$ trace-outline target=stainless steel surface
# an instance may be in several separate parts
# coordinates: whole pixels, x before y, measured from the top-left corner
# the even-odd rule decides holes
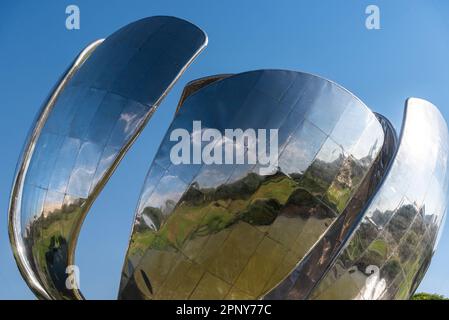
[[[296,266],[329,229],[345,209],[379,155],[384,142],[384,132],[378,119],[361,101],[339,86],[322,78],[298,72],[271,70],[263,70],[229,76],[205,86],[185,99],[170,127],[153,162],[144,186],[136,214],[136,218],[122,277],[119,298],[130,299],[236,299],[261,298],[292,272]],[[252,128],[279,129],[279,168],[270,174],[260,175],[258,165],[175,165],[170,162],[169,151],[175,142],[170,141],[170,132],[180,127],[192,132],[192,121],[202,121],[203,128],[215,128],[224,133],[225,128]]]
[[[392,165],[381,186],[363,214],[363,218],[328,271],[308,297],[310,299],[407,299],[414,293],[428,266],[440,232],[447,205],[448,183],[449,179],[448,162],[449,141],[447,124],[436,107],[425,100],[410,98],[407,102],[400,144]]]
[[[387,118],[373,112],[355,96],[337,84],[314,75],[286,70],[261,70],[242,73],[208,76],[189,82],[184,89],[173,120],[151,165],[140,196],[120,282],[119,299],[407,299],[416,289],[427,269],[441,232],[448,203],[449,173],[449,136],[447,124],[436,107],[423,99],[411,98],[407,100],[400,140]],[[81,53],[56,86],[40,112],[19,160],[10,201],[9,232],[15,258],[23,277],[37,297],[45,299],[83,299],[80,289],[69,279],[78,233],[89,208],[128,149],[179,76],[207,44],[207,36],[194,25],[176,18],[160,16],[143,19],[124,27],[104,40],[95,41]],[[169,154],[177,143],[170,137],[179,128],[191,133],[193,158],[204,153],[207,143],[194,139],[213,129],[221,138],[213,140],[213,153],[226,159],[227,143],[232,141],[232,151],[244,150],[243,160],[233,153],[233,163],[174,163]],[[267,168],[253,160],[277,149],[269,143],[266,150],[258,144],[272,138],[259,134],[254,141],[225,136],[228,129],[240,129],[250,137],[251,131],[277,133],[278,156],[273,167]]]
[[[305,299],[309,296],[310,292],[321,278],[331,263],[339,253],[343,244],[348,236],[352,234],[354,227],[363,216],[365,206],[376,192],[381,182],[390,166],[397,147],[397,142],[396,133],[390,122],[381,115],[375,114],[384,129],[384,143],[380,153],[349,202],[345,209],[335,222],[313,248],[287,277],[274,289],[263,298],[268,299]]]
[[[10,203],[9,230],[15,257],[23,277],[38,297],[48,299],[83,299],[82,295],[76,285],[67,285],[68,267],[74,264],[74,251],[79,230],[87,211],[120,160],[151,116],[165,95],[185,69],[207,44],[207,37],[201,30],[186,21],[171,17],[160,16],[143,19],[127,25],[104,40],[96,42],[84,50],[60,82],[43,108],[30,135],[19,163]]]

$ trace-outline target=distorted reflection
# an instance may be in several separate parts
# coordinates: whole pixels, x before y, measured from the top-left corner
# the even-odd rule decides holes
[[[258,165],[245,164],[225,165],[202,165],[189,180],[182,180],[183,184],[164,182],[175,169],[170,165],[162,176],[152,174],[162,164],[167,163],[170,142],[165,138],[145,184],[138,210],[120,287],[120,298],[168,299],[251,299],[263,297],[286,278],[329,228],[345,208],[380,152],[383,139],[382,126],[368,108],[342,88],[323,79],[305,74],[283,71],[255,71],[227,77],[206,86],[184,100],[168,132],[187,124],[200,120],[204,123],[212,123],[207,119],[217,119],[219,114],[240,105],[239,115],[229,122],[239,128],[249,127],[269,129],[268,124],[276,122],[279,129],[279,168],[270,174],[260,174]],[[333,134],[335,126],[350,125],[354,117],[342,118],[343,111],[351,108],[358,109],[351,112],[363,116],[372,125],[359,129],[352,144],[339,144],[333,139],[341,138],[340,128]],[[370,146],[362,157],[360,150],[355,158],[351,153],[361,138]],[[279,117],[276,121],[269,118],[279,108],[288,114],[302,114],[300,118]],[[251,111],[262,102],[266,112]],[[235,81],[240,84],[239,92],[229,90]],[[183,164],[176,166],[176,172],[182,172]],[[167,215],[162,212],[169,205],[171,212]],[[252,149],[244,146],[247,158]],[[224,124],[219,128],[222,135],[226,128]],[[176,197],[168,197],[169,192],[176,192]],[[296,92],[287,90],[294,84]],[[363,134],[370,129],[371,138]],[[376,131],[372,123],[377,123]],[[164,194],[163,201],[158,200]]]
[[[261,70],[211,76],[189,82],[182,93],[174,118],[159,148],[145,180],[136,211],[131,237],[122,272],[119,299],[407,299],[413,294],[425,273],[441,233],[448,205],[449,177],[449,131],[441,113],[429,101],[413,98],[408,99],[400,143],[392,124],[381,115],[371,112],[359,99],[337,84],[314,75],[284,70]],[[35,294],[43,299],[84,299],[78,287],[66,287],[67,266],[74,264],[74,250],[82,222],[93,202],[128,149],[179,76],[207,44],[207,36],[194,25],[180,19],[162,16],[143,19],[124,27],[103,41],[97,41],[84,50],[64,76],[42,109],[20,159],[11,197],[9,224],[12,246],[21,273]]]
[[[383,286],[376,285],[376,295],[364,297],[370,299],[408,299],[416,289],[427,268],[434,249],[447,204],[443,191],[448,189],[447,180],[441,178],[447,175],[447,164],[437,164],[438,159],[447,159],[448,155],[447,125],[436,107],[426,101],[418,99],[408,99],[405,121],[403,126],[400,145],[392,165],[382,185],[366,210],[364,218],[347,243],[343,251],[333,266],[316,286],[309,299],[327,299],[334,291],[345,290],[345,299],[360,299],[359,293],[372,292],[372,279],[361,277],[359,281],[345,281],[345,275],[364,266],[370,265],[380,269],[375,281]],[[436,172],[440,177],[435,179]]]
[[[98,41],[84,50],[64,76],[41,111],[20,161],[11,199],[10,214],[10,233],[15,256],[23,276],[38,297],[48,299],[83,299],[82,293],[77,288],[66,288],[66,267],[74,264],[74,252],[80,227],[87,211],[129,146],[136,138],[164,96],[185,69],[206,45],[207,37],[199,28],[181,19],[160,16],[142,19],[124,27],[103,41]],[[176,204],[182,191],[176,199],[176,180],[166,178],[159,187],[163,191],[163,182],[170,186],[170,190],[163,194],[153,194],[152,203],[163,204],[161,219],[171,211],[170,201]]]

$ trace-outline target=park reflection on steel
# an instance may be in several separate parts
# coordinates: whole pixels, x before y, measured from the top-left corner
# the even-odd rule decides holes
[[[225,77],[203,87],[185,99],[163,141],[148,174],[136,214],[136,219],[123,272],[119,297],[126,299],[152,298],[157,299],[255,299],[263,297],[294,271],[298,263],[305,258],[318,240],[323,237],[348,207],[364,179],[373,175],[371,168],[375,165],[385,143],[383,126],[366,106],[349,92],[334,83],[316,76],[292,71],[262,70]],[[193,120],[201,120],[202,126],[223,131],[227,128],[278,128],[279,159],[278,168],[269,174],[260,175],[258,165],[175,165],[170,162],[169,150],[176,143],[170,140],[170,132],[179,127],[192,131]],[[366,202],[371,192],[365,192],[358,200]]]
[[[447,182],[447,126],[436,108],[424,100],[410,99],[400,144],[391,123],[381,115],[373,113],[359,100],[340,86],[316,76],[292,71],[262,70],[233,75],[221,75],[200,79],[189,84],[184,91],[177,113],[162,143],[150,169],[138,204],[131,240],[123,269],[119,299],[379,299],[408,298],[415,290],[430,260],[431,250],[416,251],[414,247],[435,241],[420,242],[421,237],[436,238],[445,211]],[[178,127],[193,131],[192,122],[200,120],[205,128],[214,128],[223,132],[227,128],[279,128],[279,167],[269,174],[261,175],[258,165],[174,164],[170,162],[170,151],[176,142],[170,140],[170,133]],[[357,241],[346,250],[353,237],[366,246],[373,245],[373,254],[360,267],[355,263],[344,270],[339,259],[355,254],[360,245]],[[365,222],[381,218],[389,222],[384,229],[365,229]],[[355,284],[338,278],[342,269],[358,280]],[[416,256],[414,260],[396,262],[395,257],[406,253]],[[413,228],[420,226],[418,220],[430,223],[426,228],[416,230],[416,238],[411,240]],[[411,206],[423,215],[421,220],[405,212]],[[423,198],[432,175],[436,178],[428,198]],[[396,201],[396,193],[402,194],[397,203],[388,212],[388,205]],[[370,237],[385,239],[370,243]],[[357,266],[364,269],[352,275]]]
[[[407,299],[413,294],[427,269],[441,231],[447,206],[449,141],[447,124],[435,106],[424,100],[413,98],[408,99],[400,140],[388,119],[371,110],[349,91],[330,81],[311,74],[284,70],[260,70],[234,74],[213,75],[192,81],[184,88],[173,120],[150,167],[139,199],[127,254],[124,261],[118,299]],[[23,276],[38,297],[46,299],[83,299],[80,290],[68,275],[67,267],[72,267],[77,235],[87,211],[120,160],[174,82],[207,43],[206,34],[189,23],[172,17],[152,17],[130,24],[104,40],[96,42],[83,51],[56,88],[42,110],[20,160],[10,205],[10,236],[16,259]],[[277,165],[265,171],[261,163],[174,163],[171,154],[177,143],[171,134],[183,128],[195,138],[212,128],[225,137],[228,129],[277,131]],[[235,152],[243,151],[245,160],[259,156],[259,134],[256,148],[244,139],[234,141]],[[213,151],[226,152],[226,139],[217,139]],[[199,140],[198,149],[204,149],[207,142]],[[266,153],[275,148],[268,145]]]
[[[207,37],[200,29],[188,22],[176,18],[160,16],[143,19],[127,25],[104,40],[95,42],[82,53],[62,79],[44,106],[30,135],[18,167],[11,199],[9,229],[15,257],[21,272],[30,287],[38,297],[48,299],[83,299],[76,282],[67,277],[74,262],[74,251],[80,227],[89,208],[118,163],[153,113],[167,92],[185,69],[207,44]]]
[[[407,299],[416,290],[428,267],[439,237],[441,227],[447,207],[447,199],[449,180],[448,161],[449,141],[447,124],[436,107],[423,99],[410,98],[406,104],[406,109],[400,144],[390,169],[378,191],[364,211],[362,220],[352,233],[330,269],[310,292],[308,299]],[[297,282],[289,292],[285,292],[287,297],[295,298],[296,293],[301,284]]]

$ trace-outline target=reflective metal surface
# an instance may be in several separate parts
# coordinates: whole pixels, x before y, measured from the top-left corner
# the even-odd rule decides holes
[[[30,135],[19,163],[10,203],[9,230],[15,257],[23,277],[38,297],[49,299],[79,299],[83,298],[76,283],[68,283],[68,266],[73,265],[74,251],[79,230],[87,211],[120,160],[151,116],[162,99],[185,69],[207,44],[207,36],[194,25],[176,18],[160,16],[148,18],[129,24],[102,41],[95,42],[82,53],[62,79],[43,108]]]
[[[312,290],[328,268],[331,263],[339,253],[345,240],[354,231],[354,226],[363,216],[363,210],[366,204],[374,194],[388,169],[397,147],[397,142],[396,133],[389,121],[379,114],[375,114],[384,129],[384,143],[380,153],[345,209],[335,222],[314,247],[297,266],[294,271],[264,298],[267,299],[306,299]]]
[[[262,70],[224,77],[214,81],[185,98],[162,143],[148,174],[138,206],[133,230],[121,280],[119,299],[251,299],[263,297],[294,271],[299,262],[311,251],[345,211],[365,178],[380,156],[385,136],[383,127],[376,117],[361,101],[336,84],[312,75],[290,71]],[[224,134],[226,128],[252,128],[279,129],[279,167],[269,174],[260,174],[258,165],[172,164],[168,155],[175,142],[170,141],[170,132],[180,127],[192,132],[192,123],[200,120],[203,128],[216,128]],[[245,146],[248,156],[251,149]]]
[[[411,98],[407,101],[400,141],[390,122],[381,115],[372,112],[355,96],[335,83],[311,74],[280,70],[261,70],[242,73],[209,76],[189,82],[184,89],[173,120],[150,167],[140,197],[122,273],[118,298],[123,299],[407,299],[415,291],[429,264],[441,231],[448,203],[449,173],[449,136],[447,124],[435,106],[422,99]],[[176,80],[207,44],[207,36],[194,25],[174,17],[152,17],[132,23],[107,38],[93,43],[82,52],[59,82],[42,108],[19,161],[10,202],[9,231],[15,258],[24,278],[37,297],[47,299],[83,299],[82,295],[71,274],[77,237],[85,215],[119,162]],[[193,156],[193,163],[176,163],[170,157],[178,142],[171,135],[178,130],[189,132],[188,156]],[[275,163],[268,168],[254,159],[260,157],[267,159],[275,152]],[[198,159],[207,148],[216,161]],[[228,130],[241,130],[243,139],[227,135]],[[207,136],[212,131],[219,137]]]
[[[449,142],[447,125],[437,108],[430,103],[421,99],[411,98],[407,102],[400,144],[392,165],[381,186],[363,214],[363,218],[326,274],[319,282],[308,297],[310,299],[407,299],[414,293],[428,266],[434,250],[447,206],[448,184],[449,180],[448,161]]]

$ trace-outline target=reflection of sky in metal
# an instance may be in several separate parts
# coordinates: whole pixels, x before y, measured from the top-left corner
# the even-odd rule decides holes
[[[118,2],[106,7],[96,2],[79,0],[82,11],[82,29],[78,32],[68,32],[64,27],[63,8],[49,3],[7,3],[1,13],[0,33],[5,44],[0,61],[3,106],[13,106],[6,109],[0,130],[4,147],[8,149],[0,160],[2,167],[13,167],[27,131],[46,93],[77,52],[94,39],[103,37],[120,26],[144,16],[144,12],[163,13],[184,17],[194,21],[209,33],[213,40],[207,52],[190,70],[187,78],[182,78],[144,132],[142,138],[133,147],[92,209],[81,233],[77,261],[81,269],[81,284],[88,297],[115,298],[123,255],[128,241],[129,229],[122,226],[131,224],[130,209],[134,207],[148,163],[154,154],[172,116],[184,84],[191,79],[218,72],[230,72],[267,67],[278,67],[313,71],[344,84],[364,100],[374,110],[388,116],[398,129],[401,125],[403,100],[410,94],[429,99],[439,107],[444,116],[448,117],[448,109],[445,105],[449,95],[442,84],[449,83],[447,24],[448,3],[444,0],[431,2],[402,0],[394,1],[377,1],[382,11],[382,30],[378,33],[364,30],[363,12],[365,8],[362,3],[308,3],[293,1],[276,5],[269,1],[259,1],[259,9],[255,12],[251,2],[232,1],[208,3],[206,16],[203,1],[180,2],[175,5],[161,1],[136,1],[133,7]],[[0,297],[33,297],[22,280],[11,257],[7,235],[3,232],[0,236],[0,258],[3,262],[0,275],[3,285],[0,289]],[[421,290],[449,294],[447,277],[448,237],[446,231]],[[12,170],[4,170],[0,172],[2,194],[8,194],[11,186]],[[4,200],[1,204],[4,213],[7,209],[7,204]],[[103,22],[97,23],[100,11]],[[217,61],[220,61],[221,69],[217,71]],[[23,88],[30,88],[24,95]]]
[[[160,16],[140,20],[125,26],[102,42],[92,45],[84,51],[58,85],[57,89],[45,104],[26,145],[11,198],[10,222],[9,226],[16,259],[23,276],[38,297],[58,299],[83,298],[80,290],[66,288],[66,268],[74,263],[74,251],[80,227],[91,204],[126,151],[140,132],[164,96],[184,70],[207,44],[207,37],[199,28],[181,19]]]
[[[407,299],[419,284],[426,271],[434,250],[443,216],[447,208],[447,193],[449,185],[448,157],[449,145],[447,124],[436,107],[424,100],[410,98],[407,103],[400,145],[390,170],[383,183],[366,210],[366,214],[359,227],[351,236],[345,248],[340,254],[333,266],[312,292],[310,297],[316,299],[330,299],[334,298],[351,299],[372,297],[358,296],[358,291],[367,292],[380,285],[385,289],[376,293],[375,299]],[[363,269],[374,265],[378,270],[377,275]]]
[[[124,269],[119,297],[167,299],[192,298],[229,298],[236,299],[259,298],[268,293],[291,272],[346,207],[380,152],[384,136],[381,125],[365,105],[338,85],[318,77],[296,72],[269,70],[263,70],[234,75],[208,85],[187,98],[179,110],[160,147],[153,166],[160,168],[160,164],[167,164],[162,178],[149,174],[142,193]],[[278,128],[281,133],[279,171],[264,176],[259,174],[256,165],[201,165],[193,168],[189,165],[172,165],[168,159],[170,147],[177,143],[169,139],[173,129],[185,128],[188,132],[196,120],[222,129],[252,127],[257,129]],[[360,138],[370,146],[358,161],[351,152],[358,149]],[[342,126],[351,131],[351,139],[343,140]],[[364,124],[375,122],[374,126],[351,126],[356,121]],[[235,170],[240,178],[229,181]],[[228,113],[224,120],[217,115]],[[194,269],[196,276],[190,276]]]

